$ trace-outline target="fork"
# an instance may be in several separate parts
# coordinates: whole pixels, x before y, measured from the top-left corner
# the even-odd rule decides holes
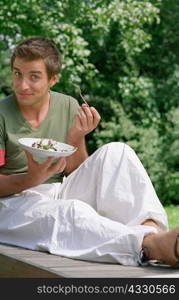
[[[81,88],[79,86],[75,85],[74,85],[77,89],[81,98],[82,98],[83,102],[88,106],[89,106],[87,102],[81,92]]]

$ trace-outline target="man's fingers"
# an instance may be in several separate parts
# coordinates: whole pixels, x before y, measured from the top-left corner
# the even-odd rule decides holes
[[[95,128],[98,124],[101,118],[100,114],[98,112],[94,107],[90,107],[84,104],[83,103],[82,107],[86,114],[89,126],[93,126]]]
[[[41,163],[45,166],[43,167],[49,168],[54,160],[57,158],[53,157],[48,157],[48,159],[43,163]]]
[[[97,110],[93,107],[91,107],[91,111],[93,115],[93,120],[95,128],[96,127],[100,121],[101,119],[101,117]]]
[[[88,122],[86,113],[80,106],[78,109],[79,113],[78,117],[79,117],[80,122],[82,126],[85,130],[88,128]]]
[[[26,150],[24,150],[25,153],[27,157],[28,161],[33,161],[34,163],[34,160],[32,154]]]
[[[63,157],[61,157],[58,161],[50,166],[49,170],[53,173],[59,173],[63,171],[64,171],[64,170],[66,166],[66,159]]]
[[[93,126],[94,118],[93,114],[90,107],[85,104],[81,106],[83,107],[82,108],[85,113],[87,122],[87,126],[90,128]]]
[[[79,113],[78,118],[84,131],[86,132],[90,132],[91,131],[95,128],[96,128],[101,118],[100,115],[97,110],[93,107],[89,107],[88,105],[84,104],[80,107],[78,109]]]

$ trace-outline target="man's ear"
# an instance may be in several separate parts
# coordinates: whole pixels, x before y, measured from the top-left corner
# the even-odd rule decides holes
[[[50,80],[50,87],[54,86],[58,80],[59,76],[59,74],[54,74]]]

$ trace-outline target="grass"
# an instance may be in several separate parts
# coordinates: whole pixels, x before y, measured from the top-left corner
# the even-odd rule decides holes
[[[168,205],[170,206],[166,206],[165,209],[168,216],[169,228],[170,229],[172,229],[176,227],[177,226],[179,226],[179,205]]]

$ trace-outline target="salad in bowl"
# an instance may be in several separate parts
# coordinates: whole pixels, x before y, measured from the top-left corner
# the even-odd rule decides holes
[[[53,140],[54,139],[42,138],[20,138],[18,141],[22,149],[29,151],[32,155],[41,158],[47,158],[52,156],[58,158],[64,156],[68,156],[74,153],[77,149],[77,148],[71,145]]]

